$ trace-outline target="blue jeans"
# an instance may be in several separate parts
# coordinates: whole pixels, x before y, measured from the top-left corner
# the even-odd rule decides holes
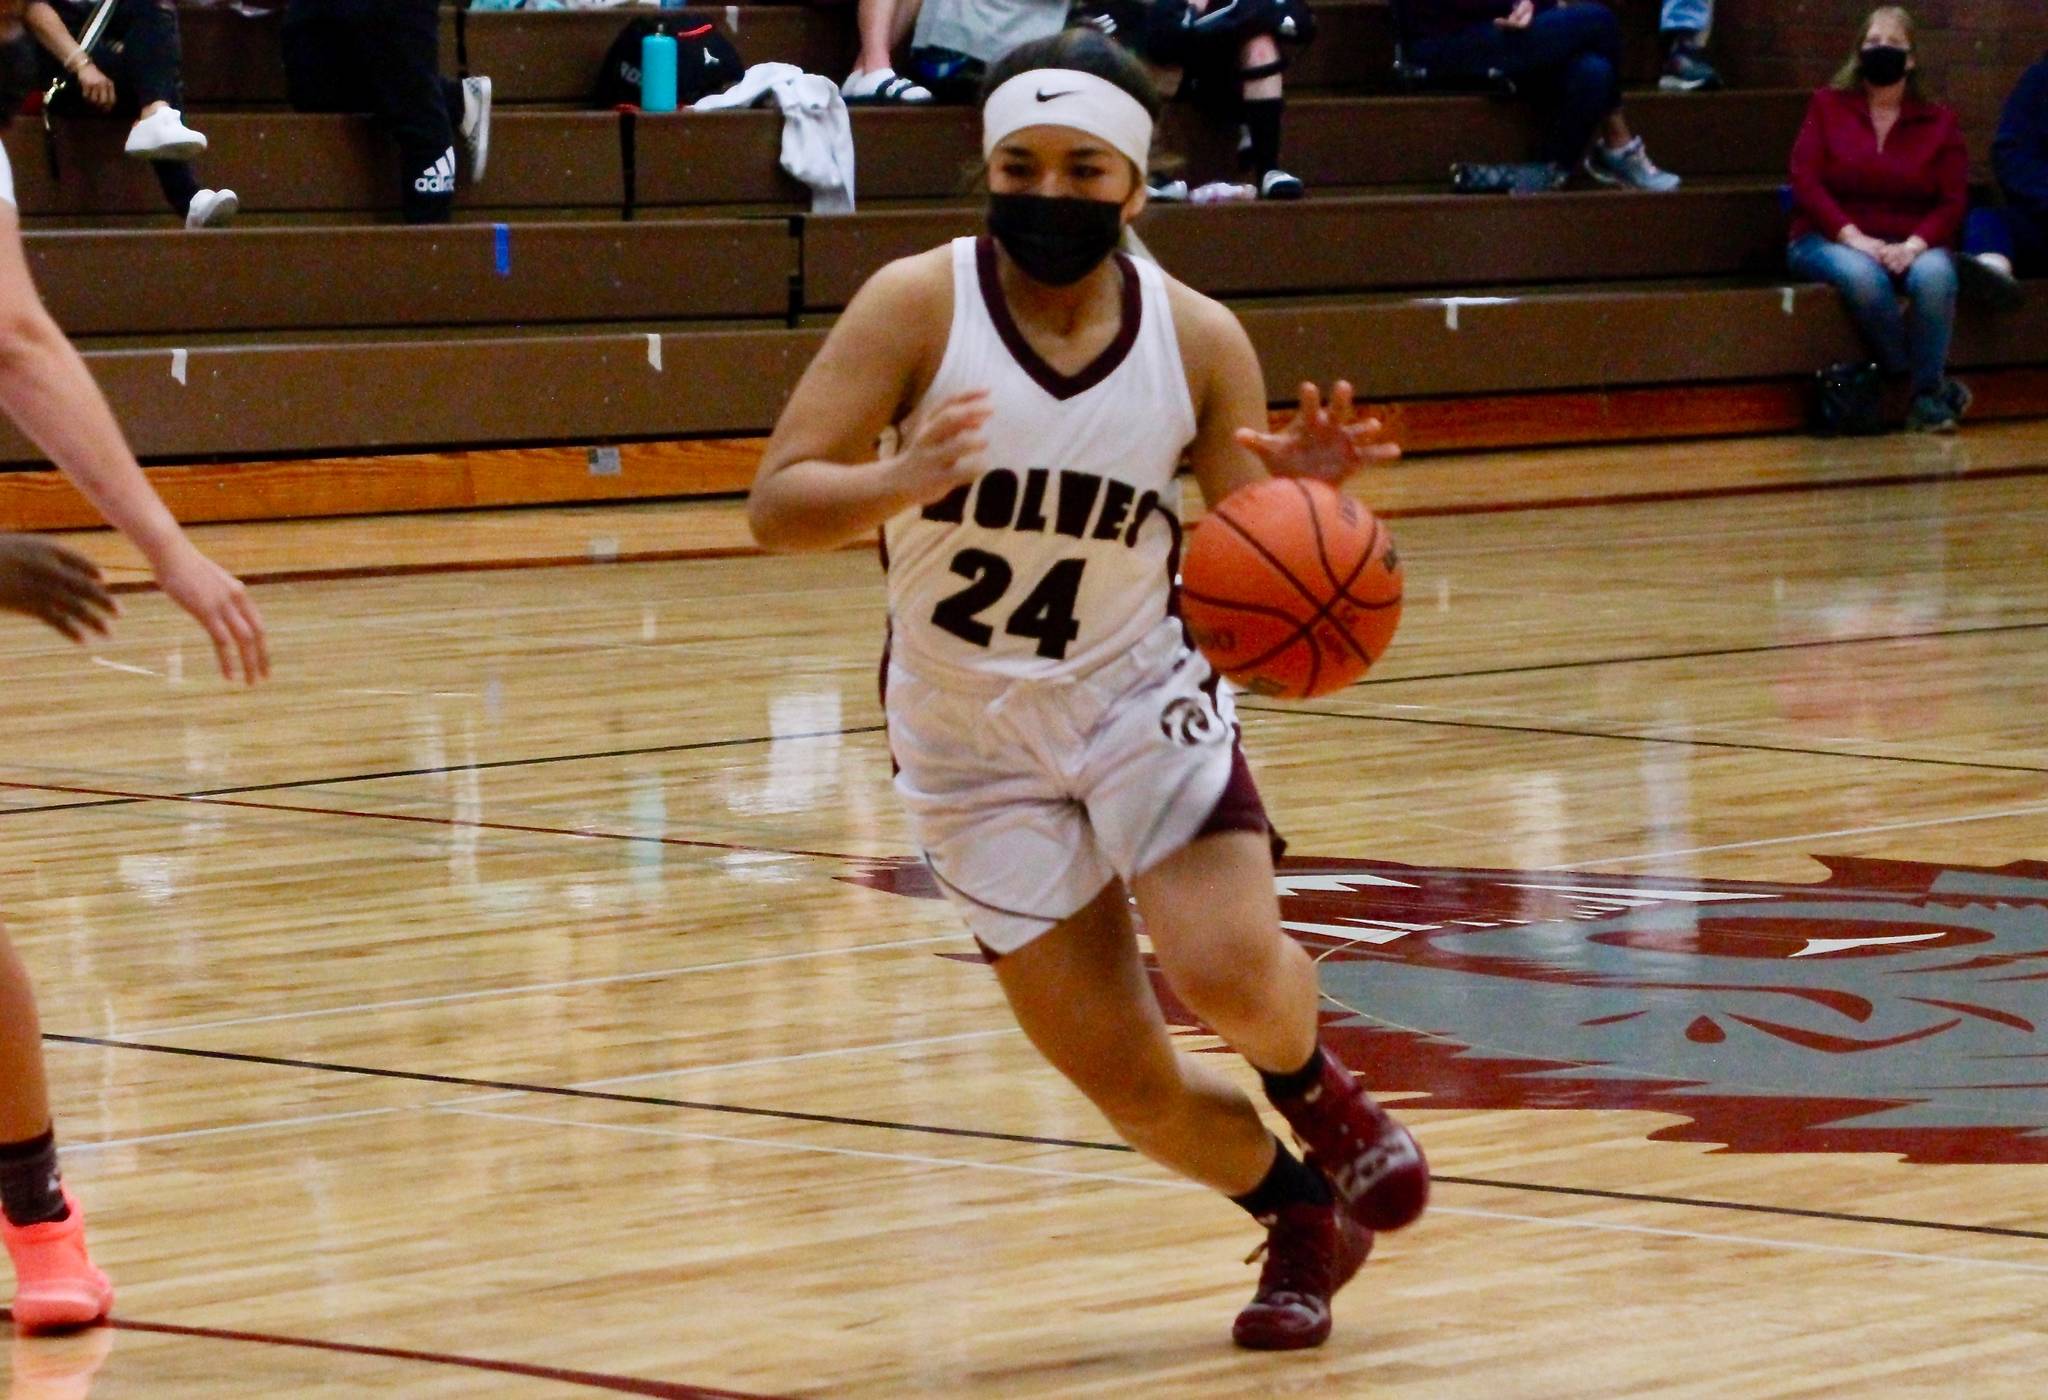
[[[1937,247],[1922,254],[1903,277],[1895,277],[1872,257],[1815,234],[1804,235],[1791,245],[1787,260],[1793,275],[1834,285],[1881,367],[1891,374],[1909,374],[1915,395],[1934,393],[1943,383],[1953,330],[1958,289],[1957,274],[1949,251]],[[1902,288],[1908,305],[1902,313],[1898,298]]]
[[[1692,31],[1704,39],[1706,31],[1710,29],[1713,21],[1713,0],[1664,0],[1659,29],[1665,32],[1678,31]]]
[[[1577,4],[1540,12],[1524,31],[1503,30],[1489,21],[1415,46],[1414,61],[1447,77],[1483,78],[1495,73],[1508,76],[1547,112],[1548,120],[1538,158],[1568,167],[1577,165],[1604,119],[1621,106],[1621,28],[1615,14],[1602,4]]]

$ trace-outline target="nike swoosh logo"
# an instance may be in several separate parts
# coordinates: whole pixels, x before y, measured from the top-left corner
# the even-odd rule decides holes
[[[1069,90],[1051,93],[1047,93],[1041,90],[1036,93],[1036,101],[1043,103],[1073,94],[1079,90]]]

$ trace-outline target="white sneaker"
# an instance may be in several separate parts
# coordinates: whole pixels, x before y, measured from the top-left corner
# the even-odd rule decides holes
[[[1163,203],[1181,203],[1189,201],[1190,189],[1186,180],[1177,178],[1148,181],[1148,197],[1151,201]]]
[[[185,125],[178,109],[163,107],[135,123],[128,134],[124,149],[127,156],[154,161],[179,161],[191,159],[205,152],[208,144],[205,136]]]
[[[1258,188],[1252,184],[1221,181],[1213,181],[1192,189],[1189,202],[1198,205],[1205,205],[1255,201],[1258,197]]]
[[[1620,148],[1610,148],[1597,140],[1583,163],[1589,177],[1603,184],[1652,192],[1671,192],[1681,187],[1680,177],[1657,167],[1647,155],[1642,138],[1638,135]]]
[[[186,214],[186,226],[188,230],[224,227],[232,221],[239,209],[238,195],[231,189],[202,189],[195,194]]]
[[[492,81],[489,77],[475,76],[462,79],[463,110],[457,131],[469,159],[471,184],[481,183],[487,169],[492,97]]]
[[[932,102],[934,96],[928,89],[896,74],[892,69],[883,68],[864,72],[854,71],[840,85],[843,98],[849,105],[920,104]]]

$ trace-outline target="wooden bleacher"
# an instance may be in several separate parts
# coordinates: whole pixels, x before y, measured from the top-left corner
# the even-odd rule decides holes
[[[636,218],[624,221],[618,115],[577,106],[624,15],[614,11],[473,14],[466,25],[471,69],[492,74],[499,100],[488,181],[461,193],[453,226],[399,226],[393,155],[364,120],[285,111],[274,21],[211,7],[183,11],[189,112],[213,142],[201,178],[238,189],[246,214],[233,230],[191,234],[172,224],[147,169],[121,158],[114,124],[60,123],[61,179],[53,179],[34,122],[8,132],[32,264],[52,310],[80,342],[143,456],[205,484],[202,518],[738,489],[751,454],[830,318],[880,262],[976,227],[974,113],[960,109],[858,111],[859,213],[811,218],[804,192],[776,169],[780,117],[761,112],[640,118]],[[1377,0],[1325,0],[1322,38],[1292,73],[1287,160],[1313,191],[1305,204],[1154,209],[1139,231],[1169,270],[1238,306],[1260,348],[1276,399],[1302,378],[1348,375],[1372,401],[1395,402],[1412,449],[1773,430],[1795,423],[1802,376],[1857,347],[1832,291],[1785,285],[1780,182],[1805,93],[1632,94],[1630,118],[1688,188],[1670,197],[1592,191],[1529,199],[1456,198],[1442,192],[1451,160],[1516,158],[1531,134],[1524,108],[1492,97],[1390,94],[1388,12]],[[2048,412],[2048,288],[2017,316],[1964,315],[1955,354],[1989,415]],[[851,59],[851,8],[751,5],[707,11],[752,62],[780,59],[836,74]],[[76,510],[35,471],[0,473],[0,522],[63,525]],[[1224,136],[1176,108],[1165,141],[1205,170],[1224,163]],[[28,444],[0,433],[0,462],[33,463]],[[278,491],[323,470],[344,489]],[[619,465],[592,470],[589,447],[619,445]]]

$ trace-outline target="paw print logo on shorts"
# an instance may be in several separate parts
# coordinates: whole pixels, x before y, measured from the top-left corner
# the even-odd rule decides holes
[[[1223,735],[1224,725],[1209,702],[1188,696],[1174,698],[1163,710],[1160,723],[1162,732],[1176,743],[1194,747],[1216,742]]]

